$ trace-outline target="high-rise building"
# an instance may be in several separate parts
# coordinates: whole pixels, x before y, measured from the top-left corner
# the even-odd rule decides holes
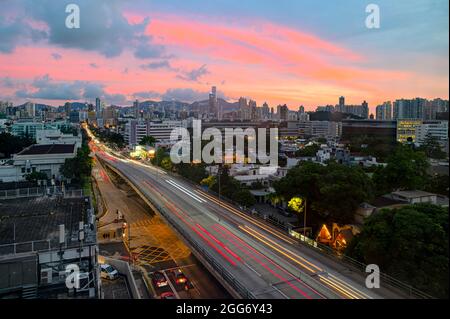
[[[101,117],[101,101],[99,97],[97,97],[95,101],[95,107],[96,117],[99,118]]]
[[[368,119],[369,117],[369,108],[368,103],[364,100],[361,106],[362,107],[361,111],[361,115],[364,119]]]
[[[70,102],[66,102],[64,105],[64,111],[67,119],[68,118],[70,117],[71,109],[71,104]]]
[[[248,105],[248,107],[250,115],[250,119],[253,120],[257,118],[257,106],[256,101],[250,99]]]
[[[428,100],[420,98],[416,98],[411,100],[404,99],[396,100],[393,106],[393,119],[424,119],[424,112]]]
[[[33,102],[28,102],[25,104],[25,108],[26,116],[29,117],[35,117],[36,114],[35,105]]]
[[[265,102],[262,107],[261,113],[261,117],[262,119],[266,119],[266,120],[270,118],[270,109],[267,103]]]
[[[242,96],[239,100],[239,107],[240,119],[243,120],[249,120],[251,115],[249,111],[248,102],[247,104],[247,99],[243,97]]]
[[[376,108],[376,119],[379,120],[391,120],[392,118],[392,105],[390,101],[386,101],[388,102],[384,102],[382,105],[378,105]]]
[[[286,121],[288,120],[288,116],[289,110],[286,104],[282,105],[278,105],[277,108],[277,118],[281,121]]]
[[[133,101],[133,115],[135,119],[138,119],[139,117],[139,101],[137,100],[136,99],[134,103]]]
[[[340,112],[344,112],[345,110],[345,98],[346,97],[342,96],[339,98],[338,111]]]
[[[214,118],[221,120],[223,115],[222,112],[223,111],[219,109],[217,97],[216,87],[214,86],[212,86],[211,91],[209,95],[209,117]]]

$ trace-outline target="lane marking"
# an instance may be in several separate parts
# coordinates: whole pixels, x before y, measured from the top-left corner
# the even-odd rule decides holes
[[[196,195],[192,194],[180,187],[175,184],[170,180],[166,180],[167,183],[176,188],[187,195],[196,200],[197,202],[201,203],[205,203],[207,202]]]

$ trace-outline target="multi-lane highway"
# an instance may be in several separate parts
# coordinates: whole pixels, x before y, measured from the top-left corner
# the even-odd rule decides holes
[[[189,239],[204,249],[230,274],[256,298],[298,298],[307,299],[330,298],[390,298],[399,296],[387,289],[372,290],[365,287],[364,277],[348,270],[344,265],[300,245],[286,234],[244,213],[197,187],[183,181],[155,167],[149,166],[136,161],[120,158],[108,152],[98,151],[97,155],[128,179],[146,197],[170,214],[171,220],[184,230]]]

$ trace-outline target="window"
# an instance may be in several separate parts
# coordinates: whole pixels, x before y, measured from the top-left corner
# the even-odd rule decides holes
[[[25,173],[25,168],[23,166],[21,169],[22,174],[23,173]]]

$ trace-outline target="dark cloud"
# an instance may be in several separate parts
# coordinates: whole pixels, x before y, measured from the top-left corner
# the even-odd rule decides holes
[[[149,99],[160,98],[161,96],[161,94],[155,91],[144,91],[140,92],[137,92],[133,94],[134,98],[139,99]]]
[[[95,63],[90,63],[89,66],[93,68],[98,68],[99,66]]]
[[[47,33],[42,30],[35,29],[25,20],[18,18],[6,20],[5,18],[0,15],[0,53],[12,53],[17,45],[26,44],[32,42],[38,41],[46,37]]]
[[[159,69],[163,68],[167,69],[174,70],[168,61],[164,60],[165,61],[152,62],[139,66],[143,69]]]
[[[198,68],[190,71],[186,71],[182,72],[182,74],[177,75],[177,77],[183,80],[190,81],[198,82],[201,77],[205,75],[210,73],[207,68],[206,64]]]
[[[110,94],[105,92],[103,84],[86,81],[79,81],[57,82],[50,78],[51,77],[47,74],[41,77],[37,77],[32,81],[30,89],[20,89],[16,91],[16,97],[23,98],[29,98],[49,100],[75,100],[96,99],[94,98],[99,97],[110,103],[120,104],[126,102],[126,96],[122,94]]]
[[[162,96],[162,100],[168,100],[166,101],[175,100],[185,102],[193,102],[199,100],[203,100],[207,98],[208,96],[208,92],[203,92],[199,91],[189,88],[176,88],[174,89],[168,89]]]
[[[3,77],[5,78],[0,78],[0,83],[2,87],[8,88],[12,88],[16,87],[16,85],[14,81],[9,77]]]
[[[62,57],[63,56],[58,53],[52,53],[51,55],[54,60],[60,60]]]
[[[145,30],[150,22],[149,18],[144,19],[141,23],[133,24],[129,23],[123,14],[122,2],[118,0],[82,0],[72,1],[80,7],[80,28],[69,29],[65,25],[65,21],[68,15],[65,11],[67,1],[42,0],[38,1],[32,0],[24,0],[14,4],[16,16],[7,20],[0,15],[0,52],[11,53],[17,45],[24,43],[45,40],[50,44],[65,48],[73,48],[98,52],[107,57],[115,57],[119,55],[125,50],[132,50],[135,56],[142,59],[168,57],[163,46],[154,44],[151,37],[144,34]],[[45,23],[45,31],[32,26],[26,21],[36,21]]]

